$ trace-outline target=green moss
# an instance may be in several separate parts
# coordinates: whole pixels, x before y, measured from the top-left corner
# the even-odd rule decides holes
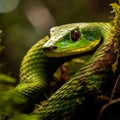
[[[116,72],[120,66],[120,0],[119,0],[119,4],[115,3],[110,4],[112,7],[113,11],[110,13],[114,13],[113,25],[113,29],[112,34],[113,32],[112,37],[112,38],[115,42],[115,45],[117,53],[117,57],[116,61],[113,65],[112,68],[113,66],[113,71]]]
[[[110,13],[114,13],[115,14],[114,18],[113,23],[115,29],[115,33],[118,37],[120,34],[120,0],[119,0],[119,4],[115,3],[110,4],[112,7],[113,11]]]

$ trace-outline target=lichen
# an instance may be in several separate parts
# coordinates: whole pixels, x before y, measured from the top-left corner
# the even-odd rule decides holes
[[[114,18],[113,23],[115,30],[117,36],[120,36],[120,0],[119,0],[119,4],[115,3],[110,4],[112,7],[113,11],[110,12],[113,13],[115,14]]]
[[[115,72],[119,69],[117,68],[120,68],[120,0],[119,0],[119,4],[115,3],[110,4],[112,7],[113,11],[110,12],[113,13],[114,13],[113,26],[113,32],[112,30],[113,34],[112,33],[113,37],[112,35],[114,42],[115,40],[115,45],[117,54],[117,58],[115,63],[114,63],[112,67],[113,67],[113,71]]]

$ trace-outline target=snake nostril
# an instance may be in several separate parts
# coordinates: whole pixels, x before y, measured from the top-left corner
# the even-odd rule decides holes
[[[57,46],[53,45],[55,46],[51,46],[51,49],[56,50],[57,48]]]
[[[43,49],[44,51],[55,50],[57,49],[57,46],[55,46],[51,45],[53,46],[43,47]]]

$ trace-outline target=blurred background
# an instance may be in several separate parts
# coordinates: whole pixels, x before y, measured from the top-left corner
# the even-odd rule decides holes
[[[112,14],[110,14],[111,9],[112,8],[108,5],[113,2],[117,2],[119,0],[0,0],[0,29],[2,29],[2,44],[4,47],[4,49],[0,55],[0,63],[2,63],[0,66],[1,70],[6,73],[18,79],[19,70],[22,59],[30,47],[34,44],[40,39],[49,33],[49,30],[52,26],[66,24],[66,23],[81,22],[86,22],[103,21],[107,22],[112,20]]]

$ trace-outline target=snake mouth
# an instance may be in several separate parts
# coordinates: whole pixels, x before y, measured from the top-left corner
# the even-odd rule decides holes
[[[42,47],[44,54],[49,57],[60,57],[71,56],[71,52],[69,51],[64,51],[58,52],[56,51],[58,47],[54,45],[53,45],[46,47]]]

